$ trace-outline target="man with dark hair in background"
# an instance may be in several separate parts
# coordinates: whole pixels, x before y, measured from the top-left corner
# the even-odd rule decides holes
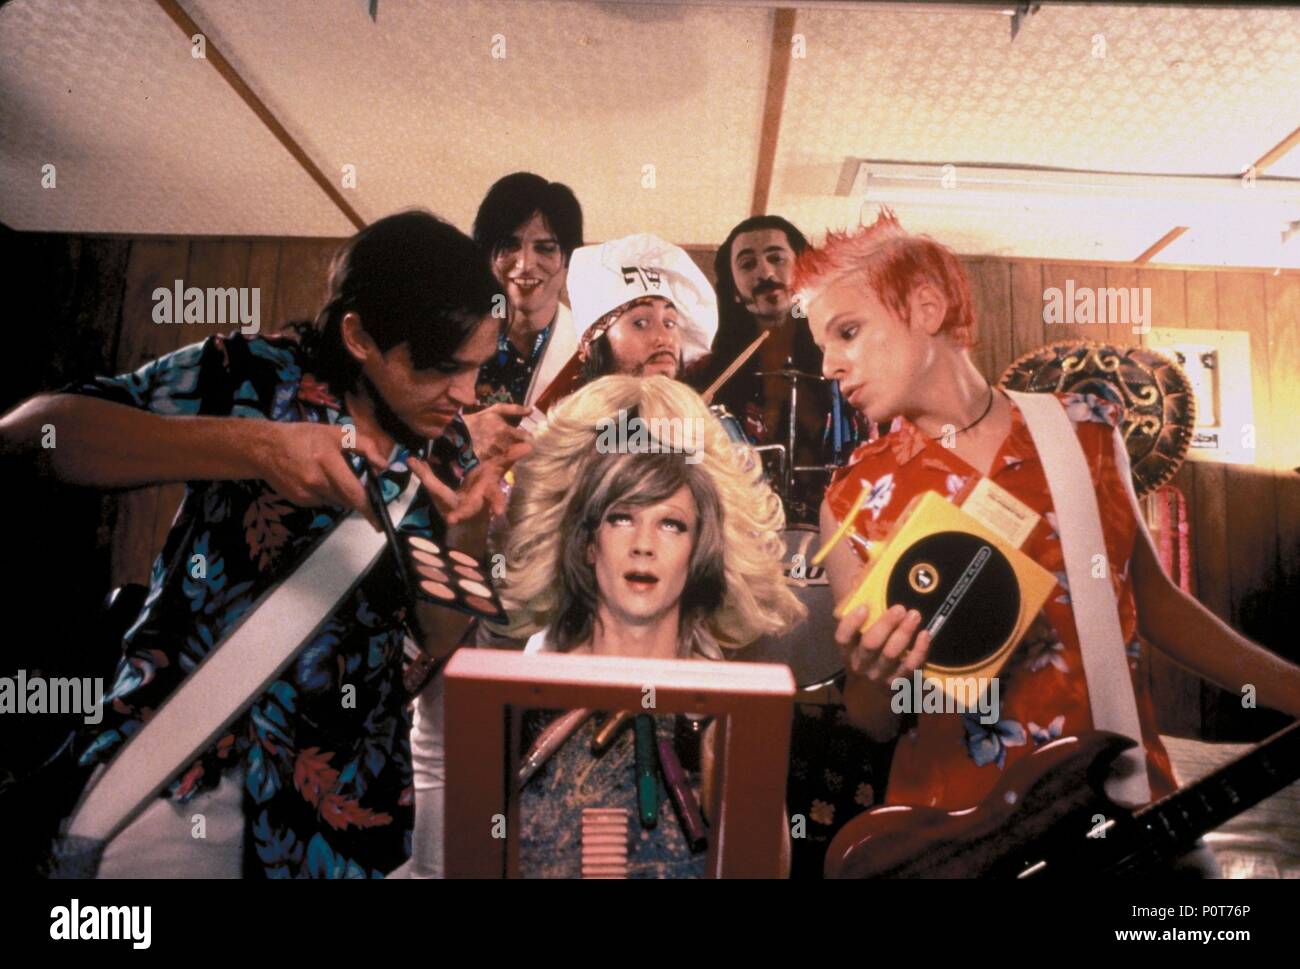
[[[713,398],[741,421],[747,434],[755,444],[779,444],[788,442],[790,382],[782,377],[758,377],[759,373],[784,369],[788,360],[795,370],[820,377],[822,356],[812,339],[805,320],[794,314],[790,281],[795,258],[807,247],[807,239],[793,224],[778,215],[759,215],[736,224],[717,251],[714,264],[719,311],[719,328],[713,346],[710,374],[715,377],[728,367],[763,331],[770,335]],[[832,383],[799,381],[796,455],[790,456],[800,466],[831,464],[850,451],[855,435],[851,409],[837,406],[839,393]],[[814,523],[825,481],[821,475],[806,483],[795,475],[796,494],[790,508],[793,518]]]
[[[465,416],[476,452],[490,454],[525,437],[516,425],[578,347],[570,311],[560,300],[572,252],[583,243],[583,214],[576,196],[567,186],[528,172],[516,172],[499,179],[489,190],[479,208],[473,228],[474,239],[489,257],[492,272],[505,293],[505,306],[493,309],[498,317],[503,309],[505,318],[497,337],[495,352],[480,372],[476,392],[481,411]]]

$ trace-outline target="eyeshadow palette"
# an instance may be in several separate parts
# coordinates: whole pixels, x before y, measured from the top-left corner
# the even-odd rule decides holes
[[[444,548],[421,536],[403,536],[411,587],[423,600],[495,621],[505,621],[506,614],[488,576],[488,569],[481,561],[459,550]]]

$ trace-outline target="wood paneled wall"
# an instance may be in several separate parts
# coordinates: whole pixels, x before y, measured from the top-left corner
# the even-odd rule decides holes
[[[182,279],[187,287],[259,287],[262,332],[274,332],[283,322],[314,317],[322,300],[328,265],[341,240],[275,239],[94,238],[0,231],[19,291],[9,353],[0,358],[0,408],[5,410],[28,396],[93,374],[116,374],[130,371],[161,355],[230,327],[215,325],[153,324],[153,291]],[[48,484],[10,481],[29,495],[30,518],[39,520],[51,550],[36,548],[36,572],[69,578],[63,598],[74,610],[93,612],[108,589],[127,583],[147,583],[153,558],[161,548],[183,495],[183,485],[147,488],[103,496]],[[15,600],[44,597],[45,581],[15,595]]]
[[[114,373],[132,371],[153,359],[224,329],[218,325],[153,324],[153,292],[158,286],[169,288],[180,278],[187,287],[247,287],[260,289],[261,333],[274,333],[286,322],[314,318],[323,302],[328,265],[341,240],[217,240],[147,239],[131,242]],[[162,546],[184,492],[183,484],[139,490],[120,497],[118,523],[113,533],[112,569],[114,584],[147,581],[152,558]]]
[[[1188,500],[1197,596],[1218,615],[1291,659],[1300,659],[1294,628],[1300,594],[1300,475],[1286,469],[1300,467],[1300,272],[1177,269],[964,256],[980,325],[975,360],[987,377],[995,380],[1014,358],[1051,340],[1089,338],[1131,343],[1136,338],[1124,327],[1044,327],[1043,290],[1073,280],[1076,286],[1151,287],[1154,326],[1242,330],[1250,334],[1258,468],[1187,463],[1175,481]],[[153,324],[152,291],[182,278],[187,286],[259,287],[263,332],[272,332],[286,321],[313,317],[321,304],[328,263],[341,239],[102,239],[10,233],[7,239],[24,255],[35,334],[6,363],[5,405],[85,372],[124,372],[217,330],[216,326]],[[1243,712],[1239,698],[1202,684],[1169,661],[1155,655],[1149,671],[1166,731],[1225,738],[1263,735],[1277,720]],[[105,501],[96,548],[110,547],[112,582],[144,581],[175,513],[181,488],[142,489]],[[711,277],[712,250],[691,246],[691,254]]]

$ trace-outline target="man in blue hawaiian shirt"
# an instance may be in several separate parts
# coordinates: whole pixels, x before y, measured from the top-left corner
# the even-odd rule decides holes
[[[328,302],[315,321],[292,337],[217,336],[159,358],[131,374],[95,380],[25,402],[0,421],[0,448],[30,452],[56,479],[96,487],[127,488],[163,482],[186,482],[185,498],[153,569],[146,606],[126,636],[115,682],[105,697],[104,718],[78,746],[83,764],[106,764],[268,588],[289,572],[323,533],[353,508],[375,521],[358,476],[368,463],[379,474],[384,498],[391,501],[414,473],[423,488],[397,530],[434,537],[482,555],[489,513],[504,507],[499,477],[529,446],[517,445],[467,468],[441,464],[438,449],[417,457],[431,439],[468,438],[458,410],[474,402],[476,374],[495,348],[496,322],[489,314],[498,288],[479,248],[464,234],[427,213],[412,210],[377,221],[346,242],[331,267]],[[277,680],[201,757],[184,768],[163,796],[106,850],[101,874],[181,876],[203,872],[273,877],[381,877],[409,856],[412,798],[408,711],[400,673],[406,625],[420,630],[424,650],[437,654],[455,647],[468,623],[459,613],[407,602],[388,555],[345,598]],[[229,838],[171,838],[205,802],[235,818]],[[39,447],[44,425],[57,427],[57,448]]]

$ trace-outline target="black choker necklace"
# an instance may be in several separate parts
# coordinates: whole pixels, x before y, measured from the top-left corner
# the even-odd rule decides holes
[[[973,421],[955,432],[957,434],[963,433],[969,430],[978,424],[989,414],[993,402],[994,392],[991,384],[987,384],[988,388],[988,400],[982,413]],[[929,439],[939,441],[948,436],[946,433]]]

